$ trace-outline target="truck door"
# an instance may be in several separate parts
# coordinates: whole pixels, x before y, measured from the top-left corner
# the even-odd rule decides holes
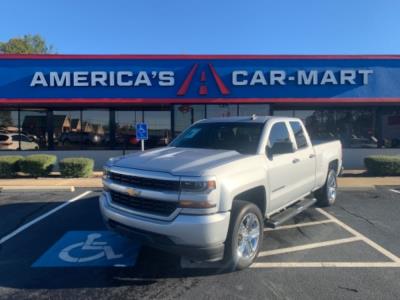
[[[296,183],[298,179],[292,171],[293,165],[294,144],[292,142],[286,122],[278,122],[273,124],[269,132],[266,149],[266,154],[268,178],[268,185],[270,197],[270,200],[268,204],[268,208],[269,212],[277,210],[291,201],[295,200],[295,196],[299,193],[295,190]]]
[[[289,121],[290,127],[293,134],[293,137],[296,143],[296,149],[294,153],[294,157],[292,163],[292,168],[293,176],[297,178],[294,185],[298,198],[308,193],[313,189],[315,185],[316,163],[316,159],[315,155],[314,150],[306,132],[302,125],[299,121]]]

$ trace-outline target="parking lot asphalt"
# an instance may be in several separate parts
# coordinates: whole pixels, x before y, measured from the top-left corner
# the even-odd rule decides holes
[[[400,297],[400,258],[400,195],[397,186],[358,191],[339,191],[336,206],[322,209],[312,208],[275,230],[267,229],[260,255],[251,268],[238,272],[228,273],[217,264],[197,264],[167,253],[136,245],[134,241],[122,241],[116,236],[108,236],[99,212],[98,201],[99,191],[78,190],[74,192],[18,193],[0,193],[0,299],[156,299],[282,299],[348,299],[395,299]]]

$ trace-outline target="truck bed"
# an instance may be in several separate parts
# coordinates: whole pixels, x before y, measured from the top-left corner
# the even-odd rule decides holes
[[[318,140],[316,141],[312,141],[314,150],[316,157],[316,177],[315,181],[316,187],[321,187],[325,183],[327,172],[327,167],[326,162],[329,161],[337,160],[340,165],[341,163],[341,155],[342,151],[341,147],[341,143],[339,140],[329,141],[324,141]],[[341,168],[341,165],[338,166],[338,172]],[[338,158],[338,152],[340,156]]]

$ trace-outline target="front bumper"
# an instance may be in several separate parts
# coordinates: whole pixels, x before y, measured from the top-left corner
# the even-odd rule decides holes
[[[136,215],[123,210],[118,209],[111,204],[110,193],[104,192],[100,197],[100,206],[101,212],[106,223],[110,228],[124,235],[140,240],[147,245],[181,255],[203,260],[214,260],[222,258],[224,250],[224,243],[226,239],[229,225],[230,212],[219,213],[207,215],[188,215],[180,214],[170,221],[161,221]]]

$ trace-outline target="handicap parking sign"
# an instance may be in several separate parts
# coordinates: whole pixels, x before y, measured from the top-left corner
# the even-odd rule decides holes
[[[35,267],[93,267],[110,266],[121,267],[134,266],[141,246],[138,242],[128,239],[110,231],[69,231],[39,258],[32,266]]]
[[[136,126],[136,138],[139,140],[147,140],[148,138],[148,128],[147,123],[137,123]]]

